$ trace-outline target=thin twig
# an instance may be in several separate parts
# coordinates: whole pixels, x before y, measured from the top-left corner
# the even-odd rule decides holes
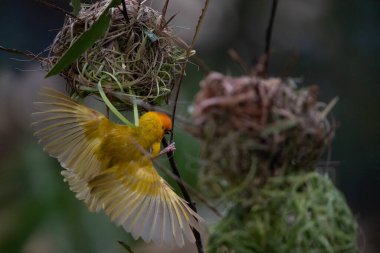
[[[22,51],[15,49],[10,48],[6,48],[2,46],[0,46],[0,51],[4,51],[9,53],[21,55],[30,58],[32,60],[37,60],[42,61],[45,59],[39,56],[32,53]]]
[[[195,32],[192,39],[191,45],[187,48],[186,57],[184,62],[181,67],[181,74],[179,79],[176,84],[177,89],[175,95],[172,117],[173,122],[172,123],[173,130],[170,136],[170,142],[173,142],[174,134],[174,130],[175,116],[177,105],[179,94],[183,78],[185,74],[185,70],[191,53],[199,34],[201,25],[203,21],[206,12],[209,4],[209,0],[205,0],[205,3],[200,16],[197,23]],[[190,196],[185,188],[182,180],[177,183],[180,187],[186,201],[188,201],[189,206],[196,212],[196,208],[194,204],[191,200]],[[180,174],[175,162],[174,157],[172,151],[166,154],[168,155],[170,165],[174,174],[181,180]],[[193,229],[193,233],[196,240],[196,244],[198,253],[202,253],[204,252],[201,238],[199,232]],[[167,142],[165,138],[162,140],[164,147]]]
[[[173,152],[172,151],[168,151],[167,154],[170,164],[171,165],[173,174],[178,177],[179,185],[181,191],[183,196],[187,202],[188,202],[190,207],[195,211],[196,211],[196,207],[194,206],[190,196],[184,185],[184,183],[179,173],[179,171],[174,160]],[[167,148],[169,144],[168,143],[165,137],[164,139],[163,137],[162,142],[164,148]]]
[[[48,7],[58,11],[62,12],[67,15],[73,18],[77,19],[79,18],[70,12],[52,3],[46,2],[48,1],[40,0],[33,0],[36,2],[46,5]]]
[[[271,39],[273,30],[275,15],[276,17],[276,12],[278,4],[278,0],[273,0],[272,3],[271,12],[269,20],[267,30],[266,28],[265,46],[265,50],[264,54],[259,63],[257,67],[257,75],[261,76],[262,77],[266,77],[269,65],[269,60],[271,48]]]
[[[247,66],[247,65],[237,52],[233,49],[229,49],[228,52],[229,57],[238,64],[245,74],[249,73],[250,71],[250,67]]]
[[[160,26],[162,30],[163,26],[164,28],[165,23],[165,19],[168,6],[170,0],[166,0],[162,10],[162,18]],[[167,21],[166,25],[168,23]]]
[[[161,30],[161,31],[165,29],[169,24],[178,14],[179,13],[177,13],[173,15],[166,21],[163,19],[162,19],[160,28]]]
[[[222,215],[214,205],[210,203],[209,202],[205,197],[203,197],[201,193],[194,189],[184,181],[180,178],[172,173],[168,172],[159,162],[155,161],[154,162],[155,166],[166,175],[174,180],[178,183],[182,183],[186,190],[188,190],[191,194],[195,196],[196,200],[197,199],[205,205],[211,211],[216,215],[220,217],[222,217]]]
[[[123,9],[122,13],[127,23],[130,23],[130,20],[127,12],[127,8],[126,5],[125,0],[120,1],[122,2],[122,5]]]
[[[192,58],[192,62],[198,67],[198,70],[202,71],[204,75],[206,75],[210,73],[211,72],[211,68],[208,66],[204,60],[196,55],[195,54]]]
[[[130,253],[134,253],[134,252],[130,246],[124,242],[122,241],[118,241],[119,244]]]
[[[197,209],[196,208],[195,203],[192,202],[190,195],[187,190],[181,177],[175,161],[174,158],[173,152],[172,151],[167,153],[167,157],[168,157],[172,172],[177,178],[179,180],[176,180],[179,187],[185,200],[187,201],[189,206],[193,211],[197,213]],[[200,234],[197,230],[193,229],[193,233],[196,240],[196,244],[198,252],[199,253],[203,253],[203,247],[201,238]],[[168,145],[167,140],[163,137],[162,142],[162,143],[165,149]]]
[[[188,47],[186,55],[186,59],[182,65],[181,70],[181,74],[179,80],[178,80],[176,85],[177,89],[175,95],[172,116],[173,122],[172,122],[174,130],[174,128],[176,108],[177,108],[177,103],[181,86],[183,78],[185,74],[185,70],[188,62],[188,58],[190,57],[192,50],[199,35],[200,29],[201,26],[203,21],[209,4],[209,0],[205,0],[205,3],[200,16],[197,23],[195,32],[192,39],[191,45]],[[172,131],[171,134],[170,138],[170,142],[172,142],[174,137],[174,131]]]

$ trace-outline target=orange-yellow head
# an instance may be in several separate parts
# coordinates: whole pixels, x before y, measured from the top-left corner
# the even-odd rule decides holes
[[[140,117],[140,127],[147,130],[147,129],[151,128],[153,128],[149,130],[152,130],[154,129],[162,131],[164,133],[168,131],[172,130],[172,121],[169,116],[163,113],[159,112],[155,112],[151,111],[144,114]]]
[[[153,113],[158,116],[158,117],[160,120],[162,124],[162,126],[165,132],[172,130],[172,122],[171,118],[167,115],[163,113],[159,112],[151,112]]]
[[[137,130],[141,138],[146,144],[151,145],[156,142],[160,142],[166,132],[170,131],[172,128],[172,122],[169,116],[163,113],[157,112],[152,112],[152,111],[144,114],[140,117],[139,126],[136,130]]]

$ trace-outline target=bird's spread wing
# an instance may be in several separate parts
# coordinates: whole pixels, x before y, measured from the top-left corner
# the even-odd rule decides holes
[[[152,241],[160,244],[184,246],[185,238],[191,242],[196,242],[191,229],[200,230],[199,220],[201,219],[170,187],[158,174],[154,168],[151,159],[143,155],[135,158],[113,164],[111,168],[101,160],[100,154],[109,130],[118,128],[102,114],[83,105],[78,104],[63,94],[52,89],[44,88],[40,93],[40,101],[36,103],[38,111],[33,114],[33,125],[36,129],[35,135],[37,136],[47,152],[58,160],[65,169],[62,173],[69,184],[72,191],[76,192],[77,198],[85,201],[91,211],[103,209],[108,216],[119,225],[121,225],[136,238],[140,237],[147,242]],[[117,155],[111,152],[108,156]]]
[[[90,193],[87,183],[95,176],[99,174],[101,169],[101,162],[97,159],[95,154],[101,144],[106,124],[113,124],[100,113],[85,106],[78,104],[63,94],[53,89],[47,88],[43,88],[39,95],[39,102],[35,103],[37,110],[32,116],[33,120],[32,126],[36,129],[35,134],[46,151],[52,156],[58,159],[60,163],[66,170],[62,171],[62,174],[68,182],[71,190],[75,192],[78,199],[84,200],[91,211],[101,209],[96,200]]]
[[[185,242],[185,238],[194,244],[195,240],[193,235],[192,228],[200,231],[200,223],[201,218],[192,210],[188,206],[184,200],[180,198],[158,174],[154,168],[152,163],[148,158],[135,162],[131,162],[120,167],[111,168],[106,171],[92,180],[89,184],[91,191],[103,204],[104,211],[119,225],[132,234],[135,239],[141,237],[144,241],[148,242],[152,241],[158,244],[175,245],[182,247]]]

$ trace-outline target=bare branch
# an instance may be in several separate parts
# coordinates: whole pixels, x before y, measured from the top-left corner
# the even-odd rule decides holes
[[[268,24],[266,31],[265,44],[265,51],[263,56],[260,60],[257,67],[257,75],[262,77],[266,77],[269,65],[269,61],[271,46],[271,41],[274,23],[274,21],[278,4],[278,0],[273,0],[272,3],[271,12]]]
[[[79,18],[70,12],[64,9],[63,8],[56,5],[43,0],[34,0],[34,1],[42,4],[48,7],[58,11],[62,12],[67,15],[73,18],[77,19]]]
[[[26,52],[11,48],[6,48],[2,46],[0,46],[0,51],[4,51],[10,53],[19,55],[27,57],[31,59],[31,60],[35,60],[42,61],[45,59],[39,56],[29,52]]]

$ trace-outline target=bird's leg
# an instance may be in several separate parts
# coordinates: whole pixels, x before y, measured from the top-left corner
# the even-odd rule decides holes
[[[170,152],[174,152],[176,150],[175,143],[176,142],[172,142],[172,143],[168,145],[168,146],[161,150],[157,156],[157,157]]]
[[[174,152],[176,150],[174,142],[169,145],[163,149],[161,150],[160,142],[158,142],[153,144],[150,150],[150,153],[149,153],[152,160],[157,158],[164,154],[171,152]]]

